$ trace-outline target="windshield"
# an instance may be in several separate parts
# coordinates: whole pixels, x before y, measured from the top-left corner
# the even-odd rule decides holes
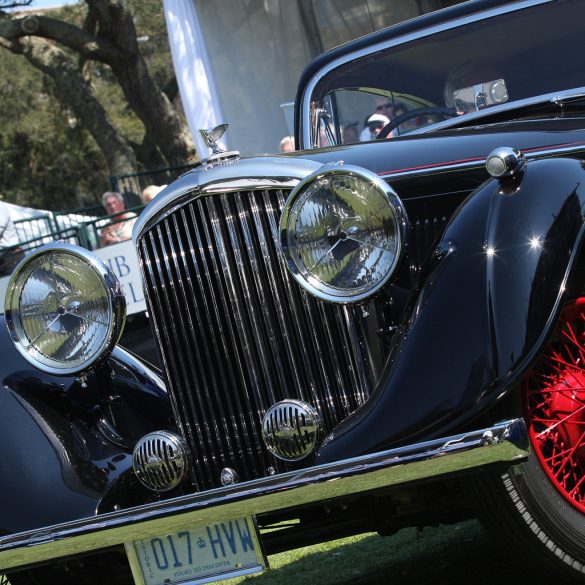
[[[433,125],[444,120],[538,96],[585,86],[585,53],[583,49],[585,0],[564,0],[482,19],[409,42],[383,48],[376,46],[374,52],[348,60],[325,74],[314,86],[310,99],[309,117],[310,139],[306,147],[317,147],[396,137],[422,128],[432,130]]]

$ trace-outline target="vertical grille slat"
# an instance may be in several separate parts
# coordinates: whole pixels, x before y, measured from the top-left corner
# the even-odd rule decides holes
[[[190,260],[199,291],[197,297],[201,302],[196,306],[200,325],[199,332],[208,332],[209,336],[202,345],[205,349],[205,354],[210,368],[216,370],[219,376],[224,396],[224,402],[227,413],[227,436],[233,445],[230,451],[230,456],[243,459],[244,455],[241,443],[238,439],[240,435],[238,419],[241,415],[232,402],[230,392],[225,392],[225,388],[236,388],[233,369],[225,367],[225,344],[222,338],[223,328],[219,319],[220,311],[219,304],[215,294],[214,283],[210,281],[212,273],[208,267],[204,243],[191,206],[189,217],[184,208],[180,212],[182,223],[186,228],[186,236],[189,248],[199,252],[193,254]],[[195,292],[191,291],[194,299],[196,298]],[[207,341],[211,341],[211,348]],[[221,391],[218,387],[218,396]]]
[[[257,472],[257,459],[252,456],[255,446],[259,444],[259,434],[250,417],[254,415],[249,398],[251,379],[255,381],[256,377],[245,359],[247,352],[247,345],[241,346],[236,330],[244,333],[242,329],[238,328],[239,316],[234,314],[235,292],[232,287],[233,282],[230,273],[229,260],[225,244],[219,216],[214,215],[214,206],[210,202],[211,198],[205,198],[205,202],[201,199],[197,200],[194,205],[202,220],[203,234],[207,243],[207,251],[215,274],[208,273],[208,278],[213,281],[213,275],[218,286],[210,285],[219,291],[221,306],[220,318],[222,316],[224,350],[226,357],[230,357],[236,361],[238,375],[234,376],[236,382],[236,386],[227,390],[233,398],[239,417],[239,438],[245,446],[243,450],[244,456],[244,462],[248,468]]]
[[[245,214],[233,213],[229,207],[230,199],[237,199],[237,194],[229,199],[225,196],[220,198],[227,227],[229,242],[234,264],[238,269],[231,272],[232,289],[234,293],[233,301],[240,316],[240,331],[244,337],[246,352],[246,362],[254,376],[252,382],[254,387],[263,386],[266,393],[273,397],[275,393],[269,368],[270,364],[267,355],[265,327],[260,314],[262,306],[257,306],[256,291],[254,285],[253,267],[250,263],[250,256],[246,257],[246,253],[239,232],[245,222]],[[249,397],[251,410],[258,412],[266,410],[272,402],[267,403],[263,400],[264,394],[256,393]],[[229,259],[224,257],[222,260],[229,264]],[[234,217],[238,217],[237,223]],[[255,265],[255,257],[252,260]]]
[[[267,217],[273,217],[274,212],[273,205],[267,192],[263,191],[253,196],[251,208],[251,220],[249,229],[257,238],[261,256],[261,263],[267,286],[266,291],[262,291],[261,304],[268,306],[273,305],[274,315],[274,321],[271,325],[271,339],[274,339],[274,351],[278,353],[274,356],[279,381],[285,393],[291,385],[297,388],[302,388],[300,372],[304,371],[310,372],[305,361],[300,368],[301,359],[297,357],[298,338],[286,323],[294,323],[295,319],[288,318],[291,295],[285,293],[285,280],[277,273],[279,260],[275,246],[276,236],[270,229],[266,229]],[[311,387],[316,386],[311,382]]]
[[[177,421],[195,456],[194,472],[200,490],[218,486],[221,468],[234,467],[242,480],[265,476],[273,466],[278,472],[305,463],[286,464],[272,457],[261,440],[261,422],[265,411],[276,402],[287,399],[304,400],[317,409],[328,431],[366,401],[377,381],[388,352],[388,340],[377,332],[386,316],[379,307],[368,316],[361,307],[338,306],[318,300],[302,289],[290,274],[280,250],[278,225],[288,192],[279,188],[199,196],[163,216],[139,237],[138,252],[143,265],[148,305],[159,344]],[[443,221],[418,223],[414,230],[421,243],[412,245],[416,258],[411,263],[411,271],[421,270],[419,263],[443,226]]]
[[[192,304],[196,297],[190,280],[189,273],[184,267],[184,261],[187,255],[194,253],[190,248],[186,253],[179,237],[176,246],[173,240],[179,233],[179,227],[175,216],[171,225],[171,219],[165,221],[166,233],[171,258],[175,273],[175,295],[177,302],[177,314],[181,314],[182,318],[186,318],[187,327],[184,328],[184,341],[190,349],[196,360],[187,360],[189,379],[200,378],[200,392],[190,393],[192,410],[199,415],[195,417],[200,421],[200,425],[194,420],[192,424],[196,428],[200,427],[198,435],[201,435],[201,446],[207,446],[207,461],[214,461],[213,453],[226,449],[222,444],[222,437],[230,437],[226,432],[224,415],[219,420],[208,411],[213,407],[213,394],[211,387],[218,393],[219,387],[215,380],[215,374],[201,357],[199,343],[195,336],[196,331]],[[209,440],[205,441],[208,436]]]
[[[163,307],[167,306],[162,297],[166,292],[167,284],[160,279],[161,273],[160,254],[155,254],[154,233],[150,232],[143,240],[140,249],[143,259],[143,265],[145,269],[145,280],[147,284],[149,306],[153,319],[156,333],[159,338],[162,354],[163,363],[166,371],[172,371],[177,372],[179,368],[178,360],[181,356],[173,352],[172,332],[173,320],[164,319]],[[191,445],[195,443],[191,427],[184,424],[181,412],[185,407],[184,396],[177,394],[174,405],[175,415],[183,433]]]
[[[324,366],[324,350],[320,335],[307,335],[303,333],[309,330],[317,332],[321,329],[312,314],[315,305],[308,296],[293,280],[289,273],[282,255],[276,254],[277,260],[276,264],[281,281],[285,283],[286,289],[285,297],[290,304],[292,315],[287,325],[290,331],[294,332],[297,342],[298,352],[302,359],[302,371],[306,377],[307,387],[301,384],[299,398],[309,401],[304,393],[309,389],[315,398],[314,406],[319,407],[323,404],[329,406],[322,412],[326,423],[332,414],[335,419],[335,413],[330,411],[334,404],[331,378],[326,374],[330,371]],[[278,221],[280,213],[285,203],[285,195],[281,190],[277,195],[277,210],[271,204],[271,213],[267,215],[269,222],[270,232],[273,242],[278,242]],[[330,399],[324,400],[323,393]]]
[[[250,205],[250,213],[247,210],[241,194],[236,194],[234,198],[244,245],[242,251],[242,258],[245,254],[247,270],[245,276],[248,281],[249,290],[253,298],[249,299],[250,312],[255,331],[255,342],[262,359],[268,404],[259,405],[263,411],[282,398],[282,389],[287,387],[286,378],[283,374],[285,366],[281,357],[286,355],[279,341],[279,335],[276,330],[275,312],[270,308],[274,302],[279,303],[273,296],[269,298],[266,293],[269,289],[265,266],[262,261],[262,253],[258,239],[253,226],[253,213],[255,202],[253,194],[249,197]],[[258,306],[255,310],[255,297],[258,302]]]
[[[165,302],[169,315],[184,315],[184,309],[178,297],[178,293],[180,282],[176,274],[172,271],[171,264],[172,254],[167,239],[168,233],[163,232],[164,223],[156,227],[155,232],[158,237],[162,262],[161,274],[165,276],[169,286],[165,288]],[[205,432],[200,423],[200,417],[189,416],[187,420],[187,426],[190,430],[191,437],[196,438],[196,453],[202,457],[203,462],[210,464],[214,457],[208,455],[213,452],[207,447],[212,438]],[[189,328],[182,327],[178,320],[170,319],[173,344],[172,348],[174,355],[181,356],[181,347],[188,347],[187,337]],[[192,360],[179,359],[179,375],[183,386],[189,388],[190,382],[196,374],[192,368]],[[188,392],[182,395],[182,402],[185,413],[197,413],[195,399],[192,392]]]

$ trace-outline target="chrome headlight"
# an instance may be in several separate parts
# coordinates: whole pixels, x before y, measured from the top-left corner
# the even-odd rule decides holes
[[[88,368],[113,348],[122,331],[126,312],[125,300],[117,279],[101,260],[86,250],[64,243],[45,245],[25,258],[15,270],[9,282],[5,300],[5,314],[7,326],[18,351],[32,364],[39,369],[52,374],[70,375]]]
[[[357,167],[335,165],[318,171],[309,176],[294,189],[286,203],[280,223],[280,241],[290,270],[297,281],[312,294],[324,300],[343,303],[361,301],[375,293],[386,284],[398,265],[406,233],[406,214],[401,201],[391,188],[374,173]]]

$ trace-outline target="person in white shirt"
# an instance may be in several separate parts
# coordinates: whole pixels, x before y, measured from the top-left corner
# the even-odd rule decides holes
[[[132,235],[132,229],[136,221],[137,217],[136,213],[126,211],[126,205],[123,196],[117,192],[108,191],[103,194],[102,201],[108,215],[112,216],[111,219],[112,223],[102,229],[100,235],[100,245],[105,246],[130,239]]]

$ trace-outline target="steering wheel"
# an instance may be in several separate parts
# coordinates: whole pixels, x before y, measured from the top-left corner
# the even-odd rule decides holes
[[[391,131],[405,122],[413,118],[420,116],[424,116],[437,115],[441,116],[445,119],[458,115],[455,108],[441,107],[423,107],[410,110],[403,114],[395,118],[385,125],[375,139],[382,139],[387,138]]]

